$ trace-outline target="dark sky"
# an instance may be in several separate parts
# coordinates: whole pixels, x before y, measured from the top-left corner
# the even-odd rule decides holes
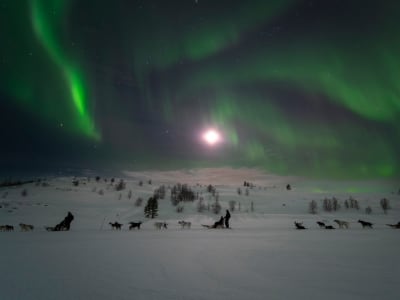
[[[3,172],[15,169],[61,168],[65,167],[135,169],[172,169],[215,166],[256,167],[278,174],[308,176],[320,178],[398,178],[400,174],[400,58],[400,5],[398,1],[294,1],[156,0],[75,1],[53,0],[0,0],[0,108],[1,152],[0,163]],[[222,142],[211,147],[200,138],[206,128],[216,128],[222,135]]]

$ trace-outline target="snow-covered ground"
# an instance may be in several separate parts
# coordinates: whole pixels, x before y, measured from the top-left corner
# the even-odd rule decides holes
[[[102,179],[97,183],[92,175],[90,182],[81,178],[79,186],[73,186],[71,177],[47,179],[48,187],[33,183],[15,187],[0,187],[0,225],[14,225],[15,232],[0,232],[0,299],[399,299],[400,231],[386,226],[400,221],[400,196],[396,185],[389,182],[314,181],[268,175],[254,170],[208,169],[186,172],[126,172],[126,188],[120,192]],[[197,210],[198,201],[184,203],[184,212],[178,213],[169,198],[170,190],[164,200],[159,200],[159,216],[153,220],[145,218],[143,211],[147,200],[162,183],[170,187],[177,182],[188,183],[208,203],[212,204],[216,200],[206,190],[206,184],[216,185],[223,216],[231,201],[236,201],[236,210],[232,212],[231,230],[204,229],[200,224],[211,224],[220,217],[207,209],[200,214]],[[54,226],[64,218],[69,210],[75,215],[70,232],[46,232],[43,226]],[[333,219],[350,221],[350,229],[325,230],[318,227],[317,220],[337,227]],[[335,212],[323,212],[322,201],[325,197],[339,199],[342,208]],[[344,209],[344,201],[351,196],[359,201],[360,209]],[[390,201],[391,209],[385,215],[380,207],[379,200],[385,197]],[[129,221],[143,221],[141,230],[128,231]],[[318,214],[310,214],[307,207],[312,199],[318,202]],[[18,223],[32,224],[36,227],[33,232],[21,232]],[[168,230],[156,230],[153,225],[156,220],[168,222]],[[112,230],[107,223],[117,221],[124,224],[121,231]],[[359,218],[374,223],[374,229],[362,229]],[[301,231],[294,229],[293,221],[301,221],[309,229]],[[181,229],[178,220],[192,221],[192,229]],[[246,197],[245,180],[255,184]],[[145,200],[139,208],[134,204],[139,196]],[[372,207],[372,215],[364,213],[367,206]],[[27,189],[27,196],[20,195],[23,189]],[[243,190],[241,196],[236,192],[239,187]],[[287,183],[293,187],[286,191]],[[133,197],[127,198],[130,189]]]

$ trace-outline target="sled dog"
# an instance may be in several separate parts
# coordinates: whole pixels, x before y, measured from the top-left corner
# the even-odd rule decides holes
[[[179,221],[178,224],[180,224],[182,229],[184,229],[186,226],[189,230],[191,227],[191,222],[185,221],[181,220],[183,221]]]
[[[10,225],[0,225],[0,231],[4,231],[2,232],[9,231],[13,231],[14,227]]]
[[[35,228],[33,227],[35,226],[31,225],[20,223],[19,225],[21,229],[21,231],[31,231]]]
[[[370,228],[374,228],[372,227],[373,225],[372,223],[361,220],[357,220],[359,221],[357,222],[361,224],[363,228],[367,227]]]
[[[325,228],[325,223],[323,222],[317,221],[316,223],[318,224],[320,228]]]
[[[339,228],[344,228],[348,229],[349,227],[349,222],[335,219],[334,222],[338,224]]]
[[[302,222],[297,222],[295,221],[294,223],[296,227],[296,229],[302,230],[303,229],[307,229],[303,226]]]
[[[13,231],[14,229],[14,227],[10,225],[1,225],[0,227],[0,231]]]
[[[157,229],[163,229],[161,228],[167,229],[167,225],[169,225],[165,222],[155,222],[154,225],[156,228]]]
[[[140,227],[142,223],[143,222],[129,222],[130,226],[129,225],[129,230],[131,230],[135,228],[140,229]]]
[[[124,224],[117,223],[119,222],[115,222],[113,223],[109,222],[109,223],[112,228],[112,229],[121,230],[121,229],[123,225]]]

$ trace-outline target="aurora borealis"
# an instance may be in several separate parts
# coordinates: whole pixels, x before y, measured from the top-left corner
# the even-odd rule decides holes
[[[2,42],[0,48],[0,87],[2,146],[0,162],[8,167],[29,162],[48,165],[115,166],[131,169],[155,169],[213,166],[255,167],[282,175],[295,175],[322,178],[398,178],[400,174],[400,56],[400,4],[396,1],[303,1],[287,0],[265,1],[164,0],[100,1],[54,0],[0,0],[0,32]],[[216,127],[223,133],[224,144],[209,148],[200,141],[201,129]]]

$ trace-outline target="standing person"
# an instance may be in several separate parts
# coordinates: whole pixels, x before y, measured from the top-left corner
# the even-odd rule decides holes
[[[229,210],[226,210],[226,214],[224,220],[225,226],[226,228],[230,228],[229,225],[229,220],[231,216]]]

